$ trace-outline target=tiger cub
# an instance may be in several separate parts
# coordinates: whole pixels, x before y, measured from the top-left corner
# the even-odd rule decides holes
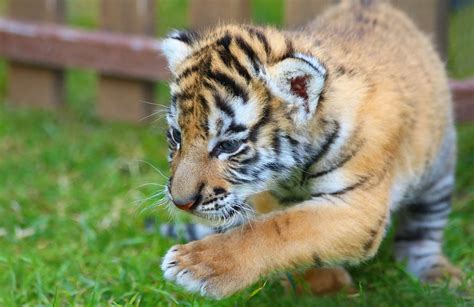
[[[175,206],[205,220],[218,229],[216,233],[186,244],[173,246],[164,256],[161,267],[166,279],[174,281],[190,291],[217,298],[228,296],[252,284],[261,277],[278,270],[288,270],[304,264],[355,264],[375,255],[393,212],[400,211],[400,222],[395,239],[395,259],[407,262],[407,270],[424,281],[433,283],[445,275],[458,280],[461,273],[442,255],[442,234],[449,214],[454,183],[455,139],[451,101],[445,70],[431,43],[404,14],[383,1],[342,1],[302,29],[293,32],[246,25],[221,25],[202,34],[190,32],[174,32],[161,43],[174,79],[170,85],[172,101],[168,112],[171,176],[167,188],[169,197]],[[208,228],[198,232],[209,235]]]

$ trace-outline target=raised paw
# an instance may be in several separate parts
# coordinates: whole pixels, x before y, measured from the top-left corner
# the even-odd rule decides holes
[[[183,245],[175,245],[165,255],[162,262],[161,268],[167,280],[174,281],[179,285],[191,292],[197,292],[204,296],[216,298],[221,298],[232,294],[244,288],[249,285],[258,278],[258,274],[245,264],[249,261],[241,261],[246,258],[238,246],[232,246],[232,240],[224,240],[223,235],[215,235],[202,240],[193,242]]]

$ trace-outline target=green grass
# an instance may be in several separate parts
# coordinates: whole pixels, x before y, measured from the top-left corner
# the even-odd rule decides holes
[[[134,126],[122,124],[104,124],[87,118],[79,120],[67,113],[55,114],[27,110],[14,110],[5,106],[0,106],[0,217],[0,305],[45,304],[67,304],[71,303],[95,305],[101,303],[133,304],[139,301],[145,305],[184,303],[194,305],[204,305],[212,302],[196,296],[188,294],[173,284],[164,282],[159,267],[160,258],[174,242],[157,234],[145,231],[144,220],[152,216],[159,223],[168,221],[168,215],[164,210],[147,211],[143,213],[136,201],[145,198],[157,189],[152,186],[136,187],[149,182],[164,183],[163,177],[142,160],[147,161],[166,173],[166,147],[162,132],[154,126]],[[392,260],[390,248],[391,240],[390,234],[376,259],[352,270],[361,293],[357,298],[346,298],[339,296],[328,298],[296,297],[290,293],[284,293],[278,283],[270,280],[260,292],[251,298],[252,291],[263,285],[263,281],[240,294],[219,303],[223,305],[248,304],[255,305],[284,304],[319,305],[333,304],[390,305],[395,295],[399,305],[411,305],[421,301],[427,304],[444,305],[469,304],[463,298],[444,288],[432,289],[421,285],[404,272],[403,268]],[[473,172],[474,124],[459,127],[460,154],[457,197],[447,233],[446,252],[455,263],[461,266],[471,280],[474,267],[474,223],[474,176]]]
[[[252,0],[251,5],[252,19],[254,23],[264,25],[268,25],[281,26],[283,23],[283,17],[284,9],[283,5],[285,0]]]
[[[450,18],[448,55],[448,68],[452,76],[456,78],[465,78],[474,76],[474,59],[472,55],[474,54],[474,1],[471,5],[467,6],[461,10],[452,14]]]
[[[96,119],[94,109],[97,76],[93,72],[73,70],[66,74],[67,86],[66,108],[56,113],[13,108],[3,103],[6,90],[6,64],[0,61],[0,306],[25,305],[110,305],[209,305],[230,306],[241,305],[264,306],[270,305],[335,306],[360,305],[371,306],[414,305],[437,306],[474,305],[473,293],[462,296],[444,287],[432,288],[421,285],[404,271],[402,266],[394,262],[391,255],[392,235],[390,231],[376,258],[350,271],[360,291],[359,296],[350,298],[342,296],[315,298],[308,296],[297,297],[284,291],[274,279],[263,280],[241,293],[218,303],[185,292],[174,284],[164,282],[159,268],[160,258],[174,242],[144,229],[144,220],[154,219],[158,224],[169,220],[167,213],[161,209],[145,211],[139,201],[158,191],[156,186],[140,186],[147,183],[164,183],[165,179],[144,160],[167,173],[165,140],[159,124],[135,125],[101,122]],[[474,282],[474,171],[474,124],[459,125],[459,157],[456,195],[454,208],[446,234],[446,254],[466,272],[466,281]],[[473,7],[452,15],[450,28],[449,67],[451,75],[459,78],[474,75],[474,64],[472,57],[474,42],[468,31],[474,19]],[[157,9],[157,35],[162,35],[172,28],[186,27],[185,0],[160,0]],[[68,22],[89,29],[98,27],[97,0],[68,1]],[[282,24],[282,0],[252,0],[252,16],[256,23]],[[164,102],[169,98],[166,85],[160,84],[156,91],[157,101]],[[5,12],[5,0],[0,0],[0,15]]]
[[[99,14],[100,10],[100,5],[99,1],[95,0],[82,0],[78,1],[72,0],[66,0],[66,23],[79,27],[87,29],[94,29],[98,27],[100,18]]]

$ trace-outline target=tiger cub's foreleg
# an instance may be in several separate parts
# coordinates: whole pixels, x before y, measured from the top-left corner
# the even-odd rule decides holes
[[[263,276],[277,270],[293,268],[299,264],[346,262],[358,262],[374,255],[384,234],[388,216],[388,185],[379,183],[376,187],[368,187],[363,190],[349,190],[345,193],[340,193],[327,202],[321,197],[300,204],[281,212],[271,214],[262,219],[250,223],[242,229],[238,229],[222,234],[217,234],[183,245],[173,246],[165,256],[162,263],[162,269],[166,278],[175,281],[189,290],[213,297],[225,297],[248,286]]]

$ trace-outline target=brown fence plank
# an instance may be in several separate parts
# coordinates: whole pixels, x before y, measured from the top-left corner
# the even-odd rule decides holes
[[[10,62],[8,68],[8,76],[7,101],[19,105],[27,105],[36,106],[44,108],[53,108],[60,105],[63,101],[64,93],[64,81],[63,71],[47,69],[38,66],[34,66],[16,62]],[[64,18],[64,0],[11,0],[9,3],[9,16],[19,20],[37,21],[41,22],[58,23],[62,22]]]
[[[474,121],[474,78],[469,80],[461,81],[454,80],[450,80],[450,86],[453,96],[454,103],[457,122],[461,122]]]
[[[53,72],[49,69],[40,68],[27,64],[32,64],[60,69],[67,67],[74,67],[95,69],[109,75],[122,76],[123,78],[110,78],[111,87],[101,99],[109,102],[108,109],[112,118],[127,119],[137,119],[142,108],[133,104],[142,100],[151,101],[151,90],[145,86],[152,83],[132,81],[130,78],[145,80],[162,80],[168,78],[169,74],[166,68],[165,61],[159,51],[159,41],[149,37],[82,31],[58,25],[34,24],[0,18],[0,54],[10,60],[25,64],[13,64],[14,68],[10,70],[10,81],[9,85],[10,99],[16,103],[36,104],[49,106],[56,105],[62,91],[62,83],[57,81],[63,79],[54,77],[62,74],[57,71]],[[474,121],[474,81],[452,81],[450,85],[452,90],[455,103],[457,117],[459,121]],[[26,0],[15,0],[14,4],[18,6],[22,3],[34,3]],[[138,28],[152,28],[149,23],[143,23]],[[301,3],[306,0],[287,0],[293,3],[299,2],[304,7]],[[27,18],[32,12],[22,13],[26,15],[17,18]],[[126,90],[131,83],[139,85]],[[132,114],[133,116],[123,118],[124,113]],[[115,104],[114,101],[124,101],[124,104]],[[16,100],[17,96],[24,96],[23,100]],[[305,17],[297,17],[304,22]],[[10,82],[19,79],[23,82]],[[42,97],[52,98],[43,101]],[[47,1],[52,4],[60,2]],[[127,103],[132,101],[131,106]]]
[[[289,27],[294,27],[301,26],[313,19],[327,8],[331,4],[338,2],[334,0],[285,0],[285,24]]]
[[[169,79],[169,72],[166,66],[166,61],[160,51],[160,41],[150,37],[127,35],[99,31],[95,32],[85,31],[57,25],[41,25],[0,18],[0,55],[14,61],[58,69],[67,68],[79,68],[96,70],[104,74],[152,81]]]
[[[250,21],[250,0],[228,0],[224,1],[220,0],[189,0],[188,14],[190,25],[193,29],[199,30],[218,23],[221,22],[232,22],[245,23]]]
[[[99,79],[99,83],[98,112],[101,117],[115,120],[138,121],[147,116],[150,111],[150,105],[144,102],[151,102],[153,98],[153,83],[146,81],[140,81],[109,76],[102,75]],[[141,34],[153,35],[154,13],[154,0],[101,0],[101,25],[102,29],[124,33]]]

